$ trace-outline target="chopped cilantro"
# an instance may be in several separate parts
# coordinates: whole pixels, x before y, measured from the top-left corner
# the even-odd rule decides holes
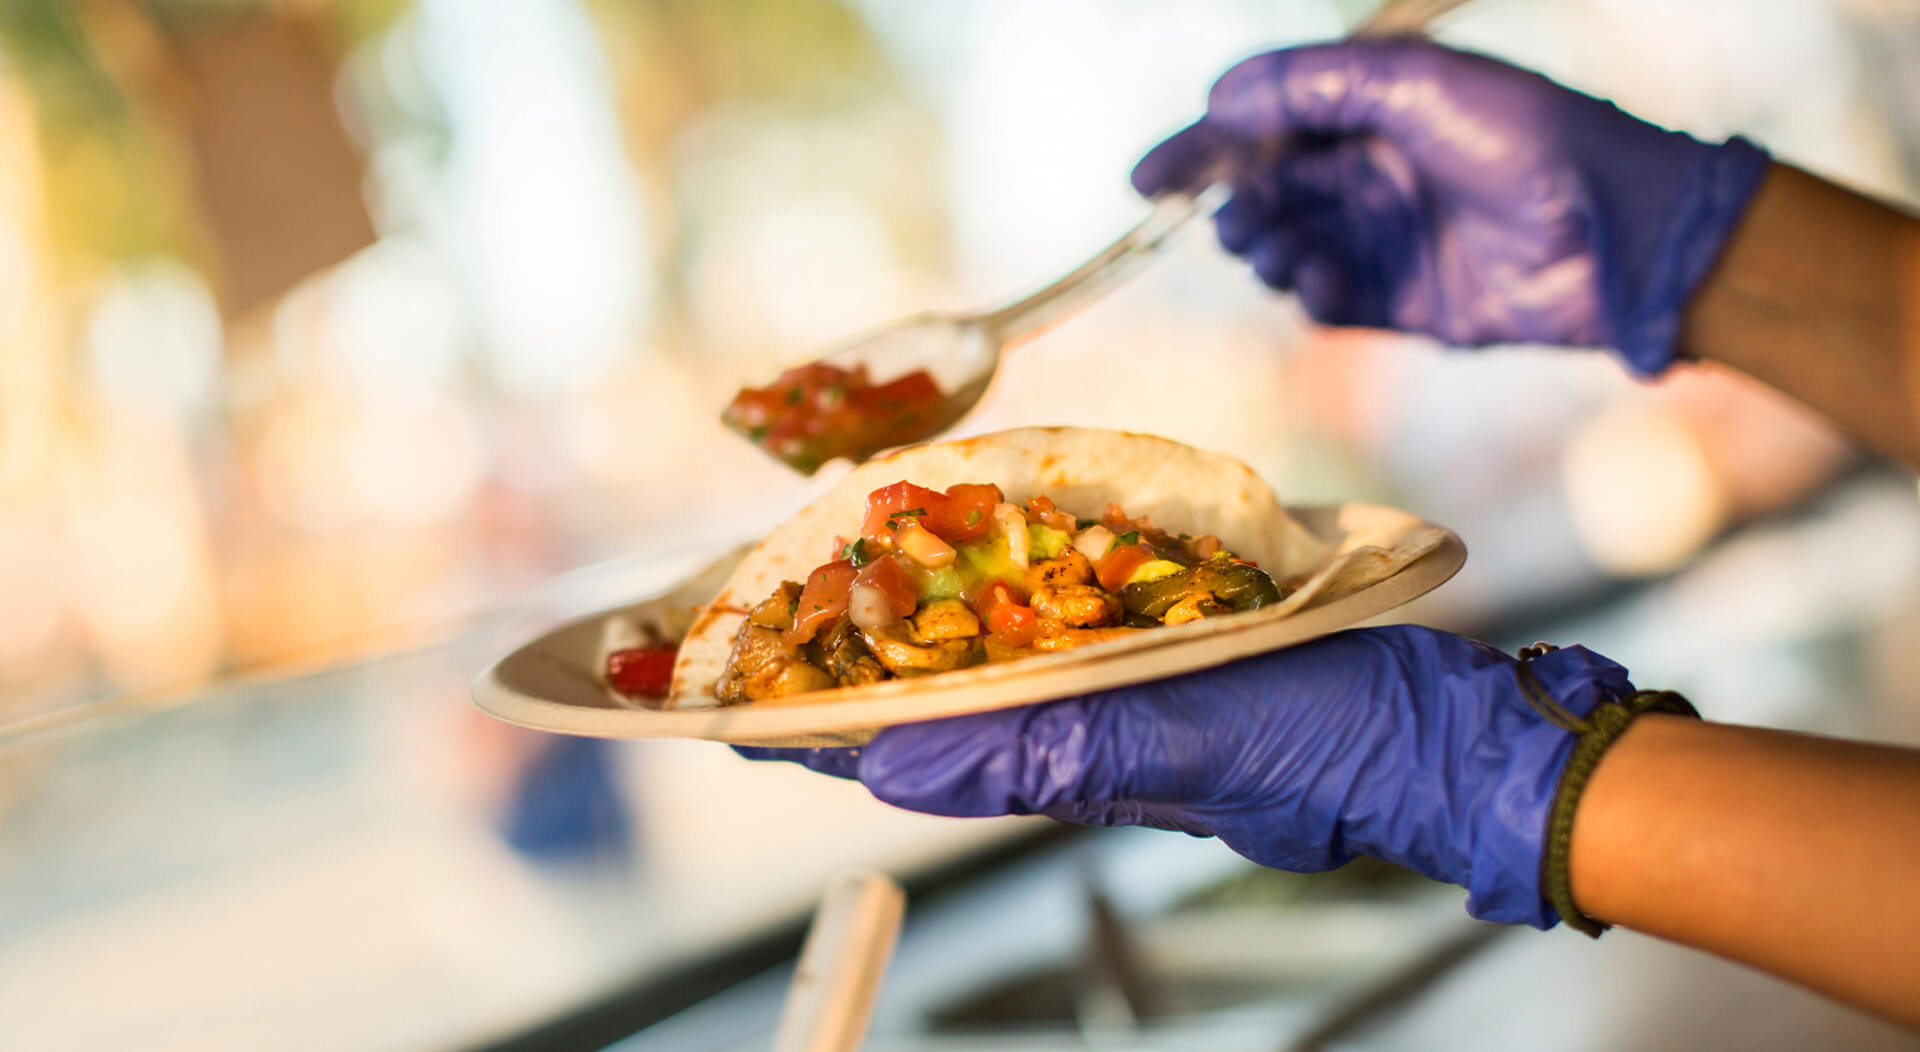
[[[763,443],[768,436],[770,429],[766,426],[756,426],[750,428],[748,432],[748,436],[753,443]]]
[[[862,567],[873,561],[864,538],[860,538],[844,546],[840,554],[840,558],[848,560],[855,567]]]
[[[895,530],[899,529],[899,524],[896,519],[891,517],[885,522],[885,527],[890,530]]]
[[[799,404],[804,396],[804,392],[798,385],[787,390],[784,397],[785,404],[790,406]]]
[[[898,512],[897,515],[911,517],[926,517],[927,511],[923,508],[915,508]]]
[[[978,525],[982,518],[982,512],[976,508],[967,512],[964,518],[965,525],[970,528]]]
[[[788,616],[791,618],[797,616],[798,606],[798,601],[797,598],[789,602]]]
[[[1138,531],[1130,531],[1121,535],[1117,540],[1117,544],[1138,544],[1140,536]]]

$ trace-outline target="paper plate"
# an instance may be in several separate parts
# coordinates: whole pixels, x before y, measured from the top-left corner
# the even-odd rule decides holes
[[[1312,602],[1275,620],[1247,613],[1244,626],[1230,618],[1157,629],[1126,638],[1122,649],[1103,644],[971,669],[957,686],[945,687],[939,675],[723,708],[667,710],[650,708],[607,689],[599,674],[609,642],[650,630],[675,639],[691,623],[697,606],[718,591],[747,549],[736,550],[660,597],[580,618],[526,644],[481,673],[472,685],[472,698],[483,711],[510,723],[553,732],[607,738],[687,737],[741,744],[797,746],[859,745],[886,726],[1040,702],[1195,671],[1324,636],[1386,613],[1446,582],[1465,563],[1466,547],[1453,532],[1389,507],[1352,504],[1288,509],[1310,532],[1329,541],[1338,554]],[[1397,572],[1344,588],[1345,570],[1387,551],[1394,552]]]

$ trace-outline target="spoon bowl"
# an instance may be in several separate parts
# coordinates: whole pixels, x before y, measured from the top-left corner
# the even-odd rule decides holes
[[[766,388],[744,388],[721,416],[727,425],[790,467],[810,475],[829,460],[844,458],[859,463],[886,449],[925,441],[950,429],[969,413],[988,389],[1004,352],[1093,302],[1151,258],[1200,211],[1199,196],[1172,193],[1156,200],[1148,217],[1082,265],[1042,289],[995,310],[967,314],[930,312],[908,316],[858,338],[809,364],[787,372]],[[848,416],[849,407],[869,414],[871,427]],[[879,396],[890,388],[911,392],[899,399]]]

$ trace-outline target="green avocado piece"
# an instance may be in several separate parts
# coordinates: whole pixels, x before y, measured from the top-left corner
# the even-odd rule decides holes
[[[962,597],[965,583],[962,574],[955,564],[935,569],[922,568],[908,560],[900,560],[907,568],[917,590],[919,603],[924,604],[936,600]]]
[[[1031,558],[1035,560],[1056,558],[1071,544],[1071,536],[1064,531],[1039,523],[1033,523],[1028,525]]]
[[[1137,567],[1124,583],[1123,587],[1162,579],[1181,572],[1187,568],[1181,564],[1165,559],[1154,559]]]
[[[995,536],[990,539],[969,542],[960,546],[958,550],[960,558],[955,562],[963,582],[970,590],[993,580],[1001,580],[1016,584],[1024,580],[1024,570],[1012,561],[1005,537]]]

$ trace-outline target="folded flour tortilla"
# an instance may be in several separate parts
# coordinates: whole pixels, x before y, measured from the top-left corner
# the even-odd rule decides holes
[[[1149,647],[1171,645],[1258,620],[1278,620],[1312,604],[1383,580],[1440,544],[1445,532],[1390,510],[1346,523],[1340,538],[1317,537],[1289,514],[1268,485],[1238,459],[1150,435],[1080,428],[1027,428],[905,449],[864,464],[780,527],[749,553],[696,620],[681,645],[666,707],[677,709],[717,707],[714,691],[745,613],[786,580],[801,581],[832,554],[835,538],[858,535],[870,491],[899,480],[938,490],[957,483],[996,483],[1014,504],[1044,494],[1069,513],[1097,518],[1109,502],[1118,502],[1134,518],[1145,517],[1167,532],[1217,536],[1227,549],[1265,569],[1285,591],[1283,601],[1254,610],[1136,634],[1013,663],[1042,662],[1049,668]],[[799,694],[749,705],[831,704],[858,696],[910,693],[914,684],[937,680],[944,689],[967,677],[1007,674],[993,666],[975,666],[927,677]]]

